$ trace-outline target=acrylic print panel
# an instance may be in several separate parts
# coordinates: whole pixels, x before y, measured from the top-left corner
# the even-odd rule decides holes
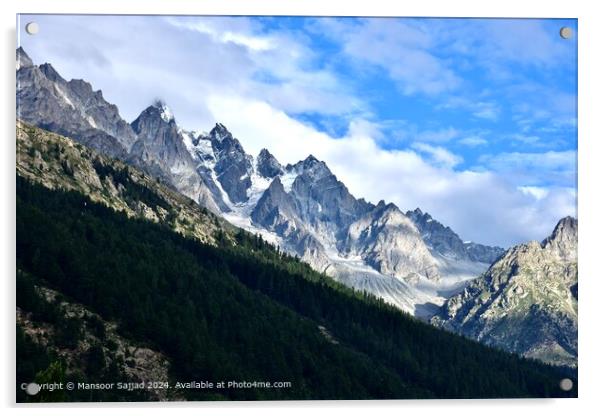
[[[17,81],[17,275],[17,402],[83,401],[522,398],[569,397],[577,396],[577,280],[576,157],[577,20],[554,19],[493,19],[18,15]]]

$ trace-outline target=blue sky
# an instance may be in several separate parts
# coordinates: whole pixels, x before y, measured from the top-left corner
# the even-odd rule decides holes
[[[179,125],[187,129],[209,130],[216,121],[224,123],[253,155],[266,146],[284,163],[293,163],[311,153],[324,160],[357,197],[395,202],[403,211],[419,206],[450,226],[464,239],[505,246],[546,236],[563,215],[576,215],[577,83],[577,20],[495,19],[323,18],[276,17],[58,16],[21,16],[22,26],[32,19],[40,24],[40,34],[28,37],[20,27],[19,42],[37,64],[50,61],[65,78],[84,78],[103,91],[105,98],[119,106],[122,116],[130,122],[157,97],[171,106]],[[562,26],[572,27],[574,37],[565,41],[558,35]]]

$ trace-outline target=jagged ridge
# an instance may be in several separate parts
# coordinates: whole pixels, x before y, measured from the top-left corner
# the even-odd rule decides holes
[[[357,287],[362,286],[413,313],[415,303],[428,302],[439,304],[443,301],[434,286],[429,294],[420,294],[412,285],[424,280],[434,283],[445,280],[447,274],[459,275],[464,279],[473,277],[486,266],[484,262],[498,256],[501,249],[477,245],[465,246],[452,230],[434,222],[450,236],[447,241],[453,250],[443,250],[434,237],[435,233],[423,226],[426,222],[410,212],[405,214],[390,203],[386,209],[354,197],[323,162],[311,155],[297,163],[284,166],[265,148],[256,159],[246,153],[241,144],[223,124],[217,123],[209,133],[196,133],[179,127],[173,113],[165,103],[159,100],[147,108],[130,124],[121,119],[116,106],[108,103],[84,81],[74,80],[67,82],[48,64],[35,66],[23,50],[17,49],[17,68],[18,114],[24,121],[70,137],[105,154],[119,158],[137,167],[237,225],[261,234],[286,250],[299,256],[319,271],[324,271]],[[380,280],[378,285],[359,283],[367,278]],[[439,257],[443,253],[455,253],[451,259]]]

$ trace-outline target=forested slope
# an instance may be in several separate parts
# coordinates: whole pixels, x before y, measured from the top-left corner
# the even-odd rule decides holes
[[[557,397],[577,392],[563,393],[557,386],[567,372],[495,350],[424,324],[373,298],[344,288],[295,259],[283,254],[257,237],[240,231],[233,242],[217,229],[213,246],[182,236],[164,225],[129,217],[73,191],[51,190],[17,176],[17,267],[32,276],[35,285],[50,287],[91,309],[104,319],[118,322],[121,334],[158,350],[170,359],[170,381],[291,381],[290,389],[231,389],[184,392],[187,399],[312,399],[506,397]],[[46,361],[20,355],[19,360],[28,359],[39,373]]]

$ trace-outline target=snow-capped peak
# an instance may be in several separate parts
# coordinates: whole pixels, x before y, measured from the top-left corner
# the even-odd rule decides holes
[[[168,123],[175,120],[172,110],[161,100],[157,100],[152,104],[155,108],[159,109],[161,118],[164,122]]]

